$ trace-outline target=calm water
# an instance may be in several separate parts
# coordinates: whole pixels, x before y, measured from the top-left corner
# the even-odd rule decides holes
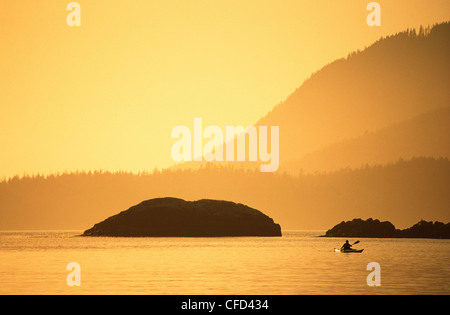
[[[43,231],[37,232],[0,232],[0,294],[202,294],[353,294],[450,294],[450,240],[402,239],[360,239],[361,243],[354,248],[365,248],[363,254],[345,254],[333,252],[334,247],[338,247],[346,240],[338,238],[319,238],[325,231],[285,231],[282,238],[94,238],[78,237],[81,231]],[[66,265],[71,262],[78,262],[81,267],[81,287],[69,287],[66,282],[67,274]],[[370,262],[378,262],[381,267],[381,287],[368,287],[366,280],[370,272],[365,269]]]

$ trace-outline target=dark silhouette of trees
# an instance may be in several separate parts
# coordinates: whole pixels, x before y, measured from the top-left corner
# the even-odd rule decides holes
[[[158,172],[134,174],[125,172],[114,173],[103,171],[68,173],[46,176],[41,175],[33,176],[15,177],[0,183],[0,229],[85,229],[97,222],[145,200],[160,197],[175,197],[187,200],[211,199],[226,200],[245,204],[260,210],[270,216],[285,229],[324,229],[338,222],[358,217],[374,217],[390,221],[400,228],[406,228],[422,219],[449,222],[450,196],[447,191],[450,186],[450,163],[448,159],[414,158],[384,165],[365,166],[358,169],[344,169],[328,173],[306,174],[295,176],[283,174],[234,169],[230,167],[206,167],[195,170],[163,170]]]

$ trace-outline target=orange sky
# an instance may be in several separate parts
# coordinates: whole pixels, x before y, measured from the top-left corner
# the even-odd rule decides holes
[[[68,1],[13,0],[0,2],[0,179],[16,175],[84,170],[119,170],[140,171],[166,167],[172,163],[171,148],[175,140],[170,137],[172,128],[178,125],[193,127],[193,117],[202,117],[204,126],[251,125],[296,89],[306,78],[326,64],[357,49],[362,49],[381,37],[409,28],[450,20],[450,0],[401,0],[379,1],[382,12],[382,27],[369,27],[366,23],[368,0],[322,1],[282,0],[274,1],[256,0],[189,0],[77,1],[81,6],[81,27],[69,27],[66,23]]]

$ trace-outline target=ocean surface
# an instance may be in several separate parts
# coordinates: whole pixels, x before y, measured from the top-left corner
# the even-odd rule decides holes
[[[372,294],[450,294],[450,240],[410,239],[358,239],[360,243],[353,248],[364,249],[363,253],[347,254],[333,251],[344,243],[344,238],[321,238],[325,231],[283,231],[283,236],[276,238],[253,237],[187,238],[106,238],[80,237],[81,231],[0,231],[0,294],[93,294],[210,295],[235,294],[239,295]],[[71,272],[66,266],[74,261],[80,265],[79,275],[80,286],[69,286],[66,279]],[[367,264],[377,262],[380,267],[377,277],[380,286],[368,286],[367,278],[373,269],[367,270]],[[349,239],[352,244],[356,239]]]

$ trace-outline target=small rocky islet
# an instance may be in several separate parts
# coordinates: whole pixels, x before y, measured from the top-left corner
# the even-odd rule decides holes
[[[187,201],[176,198],[157,198],[145,201],[128,209],[108,218],[85,231],[82,235],[87,236],[139,237],[212,237],[245,236],[281,236],[281,227],[271,218],[260,211],[241,204],[228,201],[206,199],[195,201]]]
[[[387,221],[382,222],[379,220],[370,218],[366,220],[358,219],[354,219],[351,221],[343,221],[327,231],[324,237],[355,237],[378,238],[421,238],[444,239],[450,239],[450,223],[445,224],[439,221],[434,222],[422,220],[416,224],[409,228],[401,230],[396,228],[391,222]]]

